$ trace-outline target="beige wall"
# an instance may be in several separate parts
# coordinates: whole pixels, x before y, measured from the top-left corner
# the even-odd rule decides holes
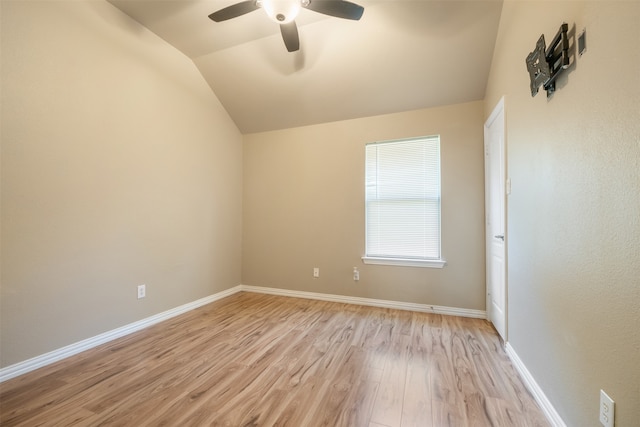
[[[106,2],[50,1],[2,1],[2,46],[2,205],[1,362],[3,367],[98,334],[239,284],[240,274],[242,137],[191,61]],[[147,298],[136,300],[136,285],[147,284]]]
[[[486,117],[500,97],[506,95],[508,174],[512,180],[513,191],[508,200],[509,314],[509,341],[568,426],[598,426],[599,389],[604,389],[616,402],[616,427],[637,427],[640,419],[640,48],[640,2],[596,1],[592,2],[536,2],[507,1],[504,6],[485,106]],[[558,92],[548,101],[544,91],[531,98],[525,60],[541,33],[550,41],[563,21],[568,22],[573,34],[587,28],[587,51],[560,81]]]
[[[483,103],[477,102],[452,106],[248,135],[244,135],[243,284],[342,295],[373,298],[481,310],[485,310],[483,162]],[[442,190],[442,251],[448,265],[443,269],[364,265],[360,259],[364,254],[364,153],[367,142],[434,134],[441,134]],[[352,281],[353,266],[360,268],[360,282]],[[320,267],[320,278],[314,279],[311,272],[314,267]]]

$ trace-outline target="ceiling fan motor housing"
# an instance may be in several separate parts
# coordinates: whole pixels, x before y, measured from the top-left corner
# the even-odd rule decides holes
[[[261,0],[261,6],[270,18],[280,24],[287,23],[294,20],[299,12],[302,5],[300,0]]]

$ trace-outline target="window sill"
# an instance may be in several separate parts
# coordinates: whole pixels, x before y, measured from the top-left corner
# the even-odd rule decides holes
[[[395,258],[391,258],[369,257],[365,256],[361,258],[365,264],[385,265],[404,266],[413,267],[436,268],[442,268],[446,265],[446,261],[442,259],[436,260],[423,260],[411,259]]]

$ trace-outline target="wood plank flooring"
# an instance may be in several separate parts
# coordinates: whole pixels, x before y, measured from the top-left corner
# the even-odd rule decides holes
[[[511,364],[492,325],[483,320],[248,293],[239,293],[65,360],[0,384],[0,425],[7,426],[323,426],[368,427],[515,426],[548,426],[546,419]]]

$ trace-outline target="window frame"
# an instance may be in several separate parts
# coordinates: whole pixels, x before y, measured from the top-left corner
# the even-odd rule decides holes
[[[369,212],[369,200],[367,194],[367,164],[365,167],[365,255],[361,257],[364,264],[399,266],[412,267],[443,268],[447,263],[442,256],[442,187],[441,179],[442,175],[441,170],[441,140],[440,135],[430,135],[425,136],[367,143],[365,146],[365,158],[367,160],[366,151],[369,146],[374,145],[417,142],[421,140],[429,140],[437,138],[439,171],[438,182],[439,187],[438,202],[438,228],[439,258],[404,257],[402,256],[382,256],[370,255],[367,253],[368,245],[369,226],[368,222]]]

